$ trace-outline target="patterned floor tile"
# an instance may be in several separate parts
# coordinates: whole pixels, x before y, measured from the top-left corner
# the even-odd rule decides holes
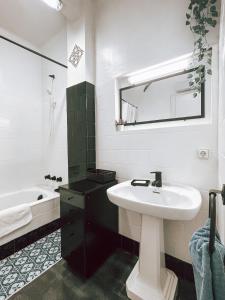
[[[6,300],[7,299],[7,295],[4,291],[0,289],[0,300]]]
[[[50,255],[50,258],[57,262],[58,261],[61,259],[61,251],[57,253],[55,253]]]
[[[7,288],[6,292],[8,296],[9,296],[13,295],[16,291],[22,288],[26,284],[25,280],[21,277],[19,279]]]
[[[54,256],[56,255],[61,251],[61,247],[54,245],[53,244],[50,248],[46,249],[46,251],[48,255],[48,256],[52,258],[52,257],[56,257]]]
[[[5,277],[11,272],[12,272],[14,267],[12,263],[11,265],[9,261],[8,264],[7,264],[0,268],[0,278],[4,278]]]
[[[47,236],[28,246],[7,258],[0,261],[0,300],[6,300],[10,296],[20,289],[26,284],[34,280],[35,279],[52,266],[61,259],[61,233],[59,229],[57,231]]]
[[[2,279],[1,283],[4,290],[7,294],[8,295],[12,295],[17,290],[23,287],[25,284],[26,283],[25,280],[21,274],[19,274],[17,270],[13,270],[15,271],[10,272],[10,274],[9,274]]]
[[[22,253],[19,257],[11,259],[10,260],[11,264],[13,264],[17,269],[17,267],[19,268],[23,265],[29,262],[30,260],[29,256],[25,253]]]
[[[46,253],[42,253],[36,257],[33,257],[33,260],[35,264],[35,267],[38,269],[40,269],[42,265],[46,260],[47,262],[48,256]]]
[[[24,274],[23,275],[24,279],[25,278],[26,283],[28,283],[35,279],[37,277],[41,275],[42,273],[43,272],[39,269],[32,269],[28,271]]]
[[[16,263],[18,264],[15,263],[14,265],[17,270],[22,276],[26,276],[27,272],[28,273],[35,268],[35,264],[34,261],[29,258],[28,258],[24,264],[20,264]]]
[[[6,258],[2,260],[0,260],[0,268],[1,268],[7,264],[9,260],[10,259]]]
[[[52,266],[56,263],[56,261],[47,256],[47,258],[42,263],[38,265],[40,271],[43,272],[50,268]]]
[[[9,260],[13,260],[18,259],[23,253],[21,249],[20,251],[19,251],[12,255],[7,258]]]

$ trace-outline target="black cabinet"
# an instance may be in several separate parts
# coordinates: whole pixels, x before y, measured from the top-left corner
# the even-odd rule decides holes
[[[81,181],[75,182],[60,188],[60,195],[61,217],[63,224],[61,231],[62,237],[62,256],[74,270],[82,274],[83,276],[88,277],[92,274],[117,247],[118,239],[118,208],[109,201],[107,197],[106,190],[118,182],[114,181],[104,184],[95,183],[86,179]]]

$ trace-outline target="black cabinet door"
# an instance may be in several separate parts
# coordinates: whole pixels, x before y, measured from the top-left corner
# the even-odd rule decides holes
[[[64,190],[61,194],[60,208],[61,212],[61,216],[63,224],[61,231],[61,236],[62,240],[61,244],[62,252],[62,257],[66,257],[71,255],[73,251],[79,248],[83,248],[84,241],[85,227],[85,218],[84,201],[84,197],[79,195],[74,194]]]

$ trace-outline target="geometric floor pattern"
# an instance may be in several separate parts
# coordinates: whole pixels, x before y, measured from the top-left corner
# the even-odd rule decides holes
[[[108,258],[105,262],[91,277],[86,280],[77,274],[71,271],[67,263],[63,259],[61,260],[46,272],[45,272],[17,293],[12,296],[11,300],[128,300],[126,293],[126,289],[125,285],[127,278],[137,261],[137,257],[131,254],[118,249],[113,255]],[[178,300],[196,300],[194,283],[181,280],[179,280],[178,293]]]
[[[30,245],[10,256],[0,261],[0,300],[6,300],[11,296],[17,291],[29,283],[59,261],[61,258],[61,234],[60,229]]]

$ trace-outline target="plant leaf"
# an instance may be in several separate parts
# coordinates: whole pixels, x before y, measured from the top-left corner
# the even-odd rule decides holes
[[[216,6],[214,5],[210,7],[210,10],[211,12],[216,11]]]
[[[216,11],[212,11],[211,13],[213,17],[218,17],[218,12]]]
[[[190,19],[191,17],[191,15],[187,13],[186,14],[187,19]]]
[[[216,20],[213,20],[212,25],[214,28],[216,26],[217,22]]]
[[[211,18],[206,18],[206,22],[210,25],[212,25],[213,19]]]

